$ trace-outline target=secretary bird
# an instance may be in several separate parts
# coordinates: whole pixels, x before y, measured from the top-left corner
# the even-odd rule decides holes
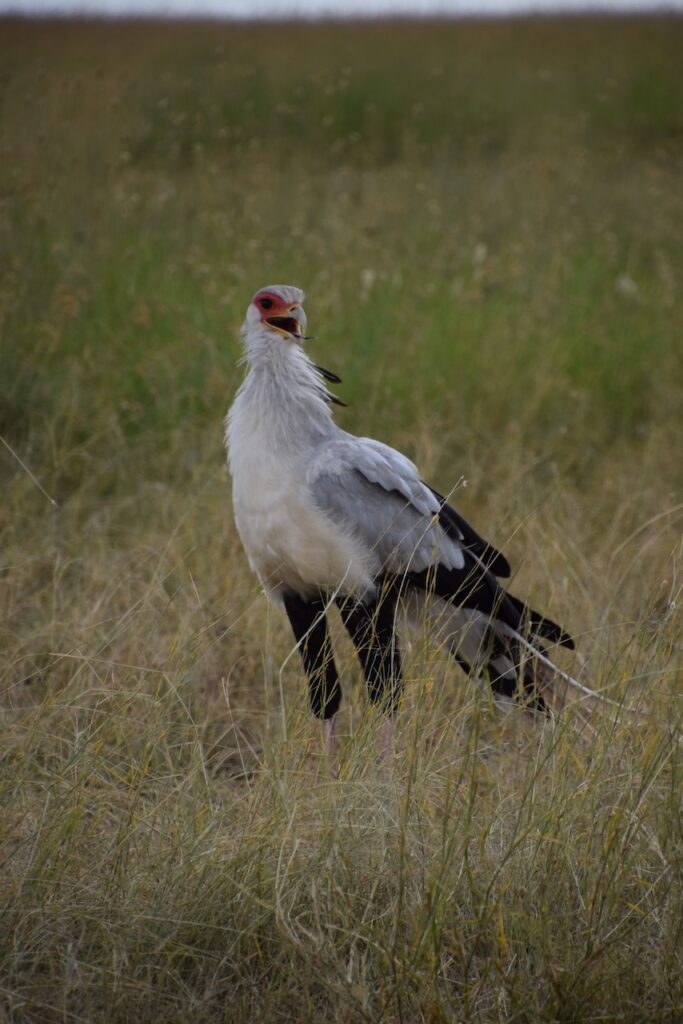
[[[396,632],[398,604],[426,618],[438,642],[446,647],[468,674],[485,677],[496,695],[521,698],[529,708],[539,711],[559,711],[573,688],[589,699],[599,696],[556,668],[548,656],[545,643],[574,647],[568,633],[509,593],[496,580],[510,576],[509,562],[462,518],[441,495],[423,482],[415,465],[395,449],[372,439],[355,437],[339,428],[332,418],[332,403],[344,404],[326,388],[341,378],[315,364],[304,351],[307,325],[303,292],[294,286],[272,285],[258,291],[249,305],[242,329],[248,373],[226,418],[226,435],[236,525],[250,564],[271,600],[285,607],[308,677],[311,711],[323,724],[323,750],[334,753],[334,720],[341,701],[341,690],[327,626],[327,611],[334,602],[358,652],[370,699],[386,714],[382,735],[383,754],[388,757],[401,689],[401,659]]]

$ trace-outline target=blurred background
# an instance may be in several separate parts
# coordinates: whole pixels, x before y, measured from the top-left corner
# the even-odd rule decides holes
[[[69,676],[67,663],[45,652],[134,646],[125,660],[164,666],[178,644],[192,653],[207,624],[223,621],[259,594],[233,534],[221,422],[241,378],[239,326],[252,293],[269,282],[293,283],[306,290],[313,357],[344,377],[342,426],[401,446],[444,493],[466,478],[459,503],[480,529],[511,551],[521,582],[574,631],[655,615],[670,605],[672,509],[680,499],[681,319],[682,20],[660,16],[260,23],[8,19],[3,20],[1,222],[3,252],[0,424],[8,636],[4,657],[12,680]],[[87,605],[109,607],[109,622],[142,600],[137,622],[144,618],[149,589],[165,579],[163,626],[112,635]],[[216,684],[235,655],[229,639],[208,648],[189,673]],[[622,544],[651,519],[661,531],[638,560]],[[549,529],[557,560],[529,558]],[[246,662],[261,674],[257,628]]]
[[[466,15],[480,17],[493,15],[523,13],[531,14],[584,13],[609,12],[619,14],[630,12],[674,12],[683,8],[683,0],[2,0],[0,10],[39,14],[54,13],[58,14],[123,15],[137,17],[146,15],[195,17],[210,16],[218,18],[315,18],[320,16],[370,18],[379,16],[402,15],[413,17],[435,16],[448,17]]]
[[[683,21],[674,13],[620,15],[550,17],[267,21],[0,19],[0,677],[2,681],[3,921],[0,962],[7,1020],[482,1020],[678,1020],[681,1005],[680,878],[680,596],[683,154]],[[514,588],[577,637],[575,670],[618,699],[642,700],[649,716],[576,738],[570,726],[506,733],[482,688],[418,642],[406,655],[405,713],[399,719],[398,799],[375,774],[373,725],[351,650],[336,636],[344,672],[343,755],[338,784],[315,776],[316,739],[288,629],[250,573],[232,523],[221,423],[244,374],[238,330],[252,294],[278,281],[305,289],[313,359],[342,376],[340,425],[398,446],[515,565]]]

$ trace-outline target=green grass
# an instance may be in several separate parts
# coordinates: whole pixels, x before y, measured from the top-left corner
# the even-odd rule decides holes
[[[681,229],[683,225],[683,21],[652,19],[238,27],[1,23],[0,318],[0,676],[2,680],[0,1019],[10,1021],[663,1021],[683,1018],[680,623]],[[281,612],[267,608],[233,530],[221,421],[240,379],[238,329],[251,293],[274,280],[305,287],[314,358],[344,376],[342,426],[401,446],[442,491],[458,482],[457,507],[510,555],[516,587],[577,636],[578,656],[564,663],[645,716],[577,732],[571,716],[540,727],[519,711],[502,718],[483,691],[416,636],[406,656],[406,689],[393,776],[375,765],[377,723],[367,704],[349,644],[334,625],[345,690],[338,778],[320,768],[319,735],[307,716],[305,685]]]

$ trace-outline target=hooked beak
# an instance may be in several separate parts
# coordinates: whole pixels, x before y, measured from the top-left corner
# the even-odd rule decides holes
[[[278,315],[263,318],[263,321],[272,329],[286,337],[292,337],[299,342],[307,340],[309,338],[301,333],[301,326],[297,314],[299,306],[293,306],[288,311],[289,315]]]

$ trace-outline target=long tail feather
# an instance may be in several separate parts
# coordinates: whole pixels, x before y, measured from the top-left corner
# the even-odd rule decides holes
[[[563,702],[559,710],[571,703],[570,693],[578,694],[576,702],[580,708],[603,712],[609,708],[613,709],[617,720],[623,713],[642,720],[646,717],[636,709],[632,709],[586,686],[554,664],[550,658],[518,633],[514,633],[516,642],[528,652],[535,665],[537,684],[544,688],[543,697],[548,701],[545,690],[557,706],[559,699]]]
[[[410,620],[414,625],[425,624],[435,645],[447,650],[470,674],[485,676],[496,693],[510,696],[521,695],[530,708],[541,708],[556,716],[571,707],[576,724],[592,733],[594,729],[590,722],[595,714],[608,715],[618,722],[625,716],[643,721],[646,716],[594,690],[557,666],[537,640],[533,642],[506,624],[477,611],[456,606],[440,598],[415,589],[405,595]]]

